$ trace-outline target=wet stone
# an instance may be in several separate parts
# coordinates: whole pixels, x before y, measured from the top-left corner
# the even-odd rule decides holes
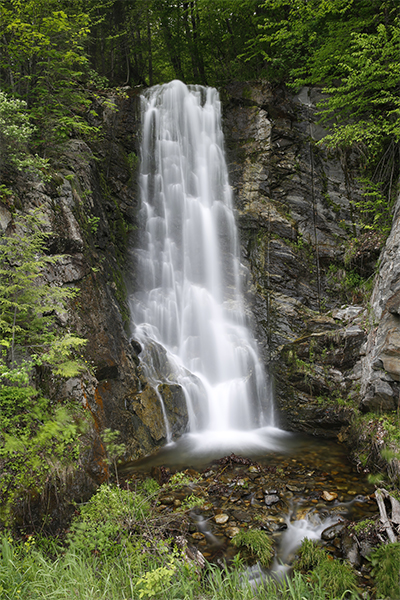
[[[252,473],[259,473],[259,468],[253,465],[249,467],[249,472]]]
[[[174,500],[175,500],[174,496],[165,496],[160,498],[160,502],[164,505],[170,505],[174,504]]]
[[[215,516],[214,519],[217,524],[225,524],[229,519],[229,515],[225,514],[222,513]]]
[[[203,540],[205,537],[203,533],[199,532],[193,532],[192,535],[193,539],[198,540]]]
[[[321,497],[324,500],[328,502],[332,502],[334,500],[338,498],[338,494],[335,492],[329,492],[325,490],[325,491],[322,492]]]
[[[304,491],[305,487],[305,485],[296,485],[286,484],[286,487],[289,491],[294,492],[300,492]]]
[[[247,513],[243,511],[239,511],[235,510],[236,511],[232,511],[232,514],[235,519],[240,522],[246,522],[244,523],[250,522],[252,521],[252,517]]]
[[[279,496],[278,496],[275,494],[268,494],[264,496],[264,501],[266,506],[270,506],[279,502]]]
[[[342,533],[345,528],[345,523],[341,522],[339,522],[329,527],[322,532],[321,537],[324,541],[331,541],[337,537]]]
[[[266,526],[271,533],[281,532],[282,531],[286,530],[288,526],[287,526],[286,522],[285,522],[270,521],[266,523]]]
[[[230,498],[230,501],[234,503],[239,501],[241,497],[241,495],[233,494],[232,494]]]
[[[362,557],[367,558],[368,558],[374,548],[372,546],[368,541],[364,540],[360,542],[360,553]]]
[[[240,528],[236,527],[228,527],[227,529],[226,527],[225,533],[227,537],[232,538],[239,533],[240,533]]]
[[[349,535],[344,535],[342,539],[341,549],[345,557],[353,566],[357,567],[360,565],[361,561],[360,555],[357,542]]]

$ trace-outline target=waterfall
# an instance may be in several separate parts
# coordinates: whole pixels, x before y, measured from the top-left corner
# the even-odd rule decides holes
[[[168,84],[154,87],[142,96],[142,137],[140,173],[142,244],[136,251],[139,292],[132,297],[131,306],[135,337],[144,347],[141,357],[148,376],[155,386],[160,380],[160,364],[166,381],[181,384],[187,402],[190,431],[194,433],[220,434],[250,431],[275,423],[268,381],[259,359],[255,340],[246,322],[241,285],[238,235],[232,205],[232,195],[225,158],[219,95],[215,89],[198,86],[187,86],[177,80]]]

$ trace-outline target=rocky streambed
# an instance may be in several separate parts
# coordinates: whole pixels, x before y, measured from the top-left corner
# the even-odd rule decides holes
[[[130,487],[145,477],[154,477],[160,484],[154,507],[156,516],[168,523],[167,529],[174,537],[210,562],[224,564],[233,559],[238,550],[233,540],[240,532],[256,529],[266,531],[273,544],[275,557],[269,570],[278,574],[289,570],[303,537],[318,540],[332,556],[349,560],[358,573],[361,585],[368,586],[371,581],[367,558],[374,544],[378,542],[376,525],[379,515],[373,487],[369,482],[365,473],[359,473],[347,459],[344,447],[331,441],[318,441],[312,438],[298,437],[295,452],[281,453],[271,452],[261,457],[247,458],[233,454],[204,465],[197,465],[176,471],[173,466],[162,464],[162,455],[155,457],[153,466],[148,460],[121,469]]]

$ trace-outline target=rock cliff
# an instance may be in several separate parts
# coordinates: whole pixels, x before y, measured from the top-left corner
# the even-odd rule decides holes
[[[305,88],[296,96],[283,89],[273,89],[266,83],[240,84],[229,85],[224,92],[226,141],[243,250],[243,259],[250,275],[249,310],[262,351],[275,376],[277,398],[283,427],[329,437],[341,435],[354,416],[354,409],[393,408],[397,404],[398,390],[390,369],[396,370],[396,304],[393,283],[388,283],[388,270],[395,281],[393,258],[397,241],[390,241],[384,253],[378,283],[372,300],[375,317],[387,323],[368,342],[368,352],[375,360],[360,360],[371,325],[371,312],[365,306],[379,252],[379,240],[374,240],[352,253],[353,238],[359,234],[355,209],[361,194],[357,184],[358,164],[356,154],[333,154],[324,147],[323,140],[326,133],[317,122],[317,104],[322,98],[321,90]],[[386,373],[371,375],[373,369],[386,368]],[[394,299],[384,313],[384,305],[389,296]],[[377,290],[383,286],[385,298]]]

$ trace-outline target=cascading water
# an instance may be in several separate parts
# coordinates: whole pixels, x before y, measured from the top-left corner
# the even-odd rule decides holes
[[[190,432],[208,436],[208,444],[214,439],[237,440],[238,435],[275,424],[269,384],[259,360],[255,341],[246,323],[241,289],[238,241],[224,152],[219,95],[215,89],[198,86],[189,87],[178,81],[153,88],[142,99],[143,117],[140,184],[142,203],[143,247],[137,251],[138,286],[141,291],[133,296],[131,305],[135,336],[144,348],[141,358],[154,385],[161,380],[154,363],[164,362],[164,379],[182,385],[188,406]],[[158,347],[165,349],[167,360],[153,359]]]

